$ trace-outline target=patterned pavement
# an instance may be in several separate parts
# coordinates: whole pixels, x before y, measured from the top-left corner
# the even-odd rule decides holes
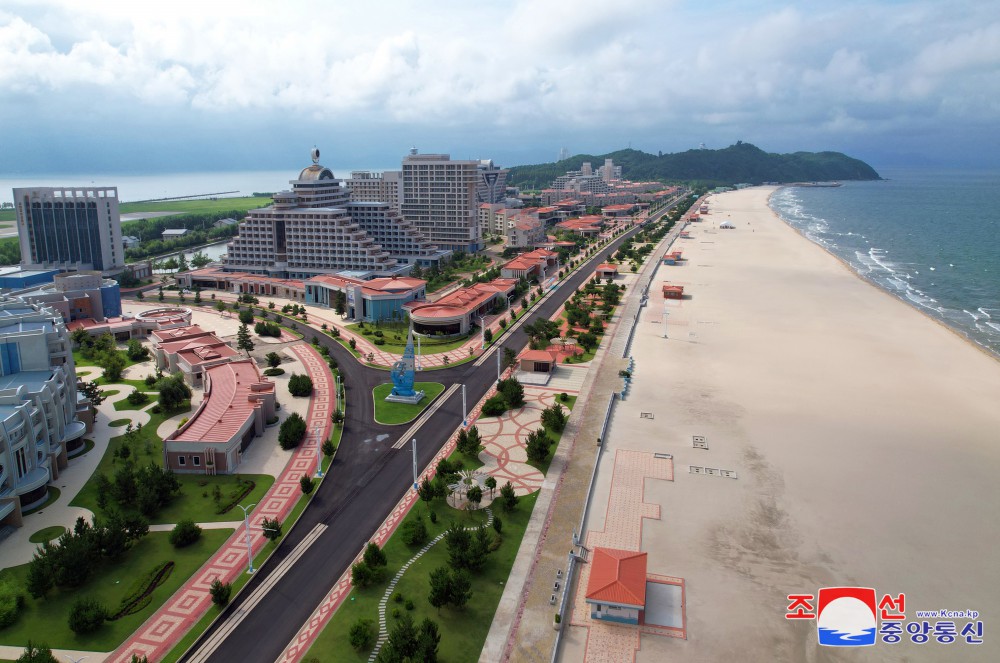
[[[158,610],[122,645],[106,659],[115,663],[129,663],[133,654],[155,660],[162,659],[201,618],[211,605],[210,585],[217,577],[224,582],[233,582],[246,568],[246,531],[241,525],[218,551]],[[314,390],[307,417],[307,437],[294,453],[280,476],[251,514],[251,523],[259,523],[262,518],[284,520],[301,495],[299,480],[302,474],[314,475],[320,457],[319,446],[330,436],[331,414],[332,374],[320,354],[305,343],[287,348],[303,363],[313,382]],[[260,529],[251,524],[251,545],[255,555],[266,542]]]
[[[595,546],[637,551],[641,550],[643,518],[660,519],[660,505],[643,502],[644,484],[647,479],[673,480],[673,459],[657,458],[653,454],[619,449],[615,455],[614,469],[603,530],[589,530],[586,539],[586,547],[592,551]],[[590,572],[590,564],[581,564],[572,608],[569,618],[570,624],[588,629],[585,659],[588,663],[621,663],[634,660],[640,645],[640,636],[642,632],[684,637],[683,633],[665,633],[663,628],[641,626],[637,628],[599,622],[591,619],[589,610],[585,601],[586,588]]]

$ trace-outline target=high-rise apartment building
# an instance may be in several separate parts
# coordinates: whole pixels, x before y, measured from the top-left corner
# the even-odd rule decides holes
[[[506,178],[509,171],[496,166],[491,159],[480,160],[477,169],[478,174],[477,187],[477,203],[502,203],[505,197],[506,185]]]
[[[14,201],[23,266],[27,269],[95,270],[107,275],[119,273],[125,264],[116,187],[35,187],[13,189]]]
[[[452,160],[448,154],[418,154],[415,148],[402,161],[402,182],[403,186],[402,207],[403,216],[414,224],[434,244],[443,249],[454,251],[474,252],[482,249],[482,244],[478,212],[477,188],[480,180],[479,161],[469,160]]]
[[[357,202],[384,202],[389,204],[397,213],[401,213],[402,183],[402,171],[386,171],[382,172],[360,171],[353,171],[350,178],[344,182],[351,192],[351,200]]]
[[[226,270],[263,274],[279,278],[303,279],[319,275],[350,271],[369,276],[385,276],[408,273],[413,264],[430,266],[449,254],[432,244],[409,220],[405,219],[387,202],[354,202],[351,193],[331,171],[318,163],[319,151],[313,150],[313,164],[301,170],[297,179],[290,181],[293,190],[275,193],[272,206],[250,211],[240,226],[239,233],[227,246]]]
[[[83,451],[86,426],[76,415],[87,410],[86,402],[78,403],[71,340],[61,315],[57,310],[43,306],[27,304],[18,298],[0,298],[0,434],[0,527],[7,525],[20,526],[22,512],[46,500],[48,483],[58,477],[70,457]]]

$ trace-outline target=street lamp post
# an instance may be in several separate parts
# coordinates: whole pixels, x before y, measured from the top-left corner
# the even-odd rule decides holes
[[[467,414],[466,391],[466,385],[462,383],[462,399],[463,407],[462,405],[463,415],[463,427],[468,426],[467,419]]]
[[[418,371],[422,370],[421,361],[420,363],[421,353],[421,336],[417,335],[417,349],[416,366],[416,370]]]
[[[667,338],[667,324],[668,312],[665,303],[664,308],[662,315],[663,334],[662,335],[663,338]]]
[[[485,317],[482,315],[480,315],[481,339],[482,350],[485,350],[486,341],[485,340]]]
[[[412,438],[412,450],[413,458],[412,462],[413,470],[413,486],[415,490],[419,489],[417,466],[417,451],[416,438]]]
[[[497,365],[497,383],[499,384],[501,377],[501,355],[503,351],[502,347],[498,346],[496,349]]]
[[[256,571],[253,566],[253,556],[249,520],[248,515],[257,504],[252,504],[248,507],[238,504],[237,505],[244,513],[245,538],[246,542],[248,559],[248,574],[252,574]]]

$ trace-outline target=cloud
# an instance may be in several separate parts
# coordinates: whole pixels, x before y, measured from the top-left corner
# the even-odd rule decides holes
[[[597,149],[605,142],[633,134],[651,148],[689,147],[699,134],[715,143],[741,138],[769,143],[768,149],[796,148],[791,139],[817,143],[927,129],[931,125],[950,131],[994,126],[1000,98],[1000,13],[993,3],[973,3],[961,12],[935,2],[854,2],[796,5],[733,2],[695,5],[657,0],[580,0],[569,5],[559,0],[521,0],[501,5],[452,1],[425,3],[403,1],[379,5],[308,3],[182,2],[163,4],[53,0],[10,5],[0,16],[0,85],[12,95],[0,115],[9,124],[31,126],[38,103],[64,108],[68,118],[109,99],[133,122],[150,113],[163,120],[214,116],[234,124],[280,119],[361,134],[396,123],[424,136],[441,129],[480,137],[485,145],[532,140],[578,142],[580,149]]]

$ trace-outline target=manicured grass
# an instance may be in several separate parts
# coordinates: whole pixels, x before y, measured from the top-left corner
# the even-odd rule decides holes
[[[61,495],[61,491],[57,487],[50,485],[48,487],[46,499],[42,504],[26,511],[22,512],[22,516],[26,516],[35,513],[39,512],[57,501]]]
[[[149,396],[149,400],[138,405],[134,405],[129,402],[127,398],[121,400],[113,403],[113,406],[116,411],[134,411],[141,410],[157,402],[158,396],[159,396],[158,392],[145,392],[141,389],[138,391],[145,393]],[[127,393],[132,394],[131,389]]]
[[[390,632],[396,620],[391,616],[394,609],[406,614],[405,600],[412,600],[415,608],[409,613],[418,625],[425,617],[435,621],[440,629],[439,660],[457,663],[478,661],[537,496],[535,493],[521,498],[514,512],[508,514],[498,508],[496,513],[503,520],[502,545],[492,553],[484,569],[472,577],[472,598],[462,610],[444,607],[439,611],[431,606],[427,600],[430,571],[448,564],[447,544],[442,540],[409,568],[394,589],[405,597],[402,604],[391,599],[387,605],[387,626]],[[370,651],[358,652],[350,646],[349,629],[358,619],[365,618],[377,622],[377,607],[391,578],[418,550],[403,543],[397,531],[384,548],[389,562],[386,581],[374,587],[353,590],[318,637],[308,654],[325,662],[364,663],[368,658]],[[454,518],[465,526],[474,526],[485,519],[485,511],[470,512],[456,511],[439,499],[429,506],[425,503],[417,503],[403,521],[423,517],[431,538],[445,530]],[[428,507],[438,513],[438,523],[431,523],[428,517]]]
[[[236,210],[244,211],[269,205],[272,201],[267,197],[226,197],[226,198],[172,201],[129,203],[120,203],[120,213],[125,214],[145,212],[153,212],[174,211],[178,213],[203,213]],[[123,226],[131,222],[125,221]]]
[[[154,524],[161,523],[175,523],[186,518],[199,522],[213,522],[237,520],[238,510],[217,514],[212,488],[217,484],[222,492],[222,503],[226,505],[239,489],[236,475],[177,474],[181,486],[181,492],[150,521]],[[154,434],[159,425],[168,417],[191,409],[188,403],[184,409],[169,414],[152,415],[149,424],[145,425],[134,443],[130,444],[132,456],[138,467],[153,462],[162,465],[162,440]],[[114,457],[115,451],[121,447],[125,440],[125,435],[112,438],[105,453],[94,474],[70,504],[86,508],[98,514],[103,513],[97,502],[96,476],[102,472],[111,480],[121,461]],[[247,504],[259,501],[274,482],[274,478],[269,475],[241,475],[255,484],[254,489],[240,501]]]
[[[385,397],[389,395],[393,388],[392,383],[382,384],[373,389],[374,407],[374,416],[376,422],[390,425],[406,423],[416,418],[445,388],[443,384],[432,382],[418,382],[414,384],[414,389],[418,391],[423,390],[425,395],[421,402],[415,405],[385,401]]]
[[[130,418],[122,418],[120,419],[116,419],[109,422],[109,426],[114,428],[115,427],[123,427],[132,421]]]
[[[386,352],[403,355],[407,340],[407,331],[403,329],[396,329],[388,325],[379,327],[372,323],[367,323],[362,328],[358,322],[347,326],[349,330],[363,337],[373,344],[377,336],[373,334],[376,330],[384,332],[381,338],[386,342],[382,345],[376,345],[375,347]],[[443,339],[421,338],[420,343],[421,353],[433,354],[452,351],[461,347],[468,341],[469,335],[456,338]],[[416,352],[417,342],[415,337],[414,342],[414,351]]]
[[[360,352],[350,346],[349,341],[341,337],[335,337],[334,340],[341,344],[345,348],[356,358],[361,358]]]
[[[59,525],[55,525],[38,530],[29,537],[29,542],[37,544],[40,544],[57,538],[67,531],[65,527]]]
[[[116,563],[102,563],[84,587],[68,591],[53,590],[46,599],[34,599],[27,595],[25,608],[15,624],[3,630],[3,642],[8,645],[25,646],[28,640],[38,641],[44,639],[49,647],[91,651],[111,651],[123,642],[213,554],[231,534],[232,530],[205,530],[200,540],[188,547],[176,549],[168,543],[169,533],[152,532],[140,541]],[[174,561],[175,567],[166,582],[154,590],[151,603],[139,612],[105,624],[95,633],[78,636],[69,630],[67,621],[72,604],[81,597],[94,598],[114,612],[133,581],[165,561]],[[0,579],[12,579],[16,584],[24,586],[29,565],[25,564],[0,571]]]

